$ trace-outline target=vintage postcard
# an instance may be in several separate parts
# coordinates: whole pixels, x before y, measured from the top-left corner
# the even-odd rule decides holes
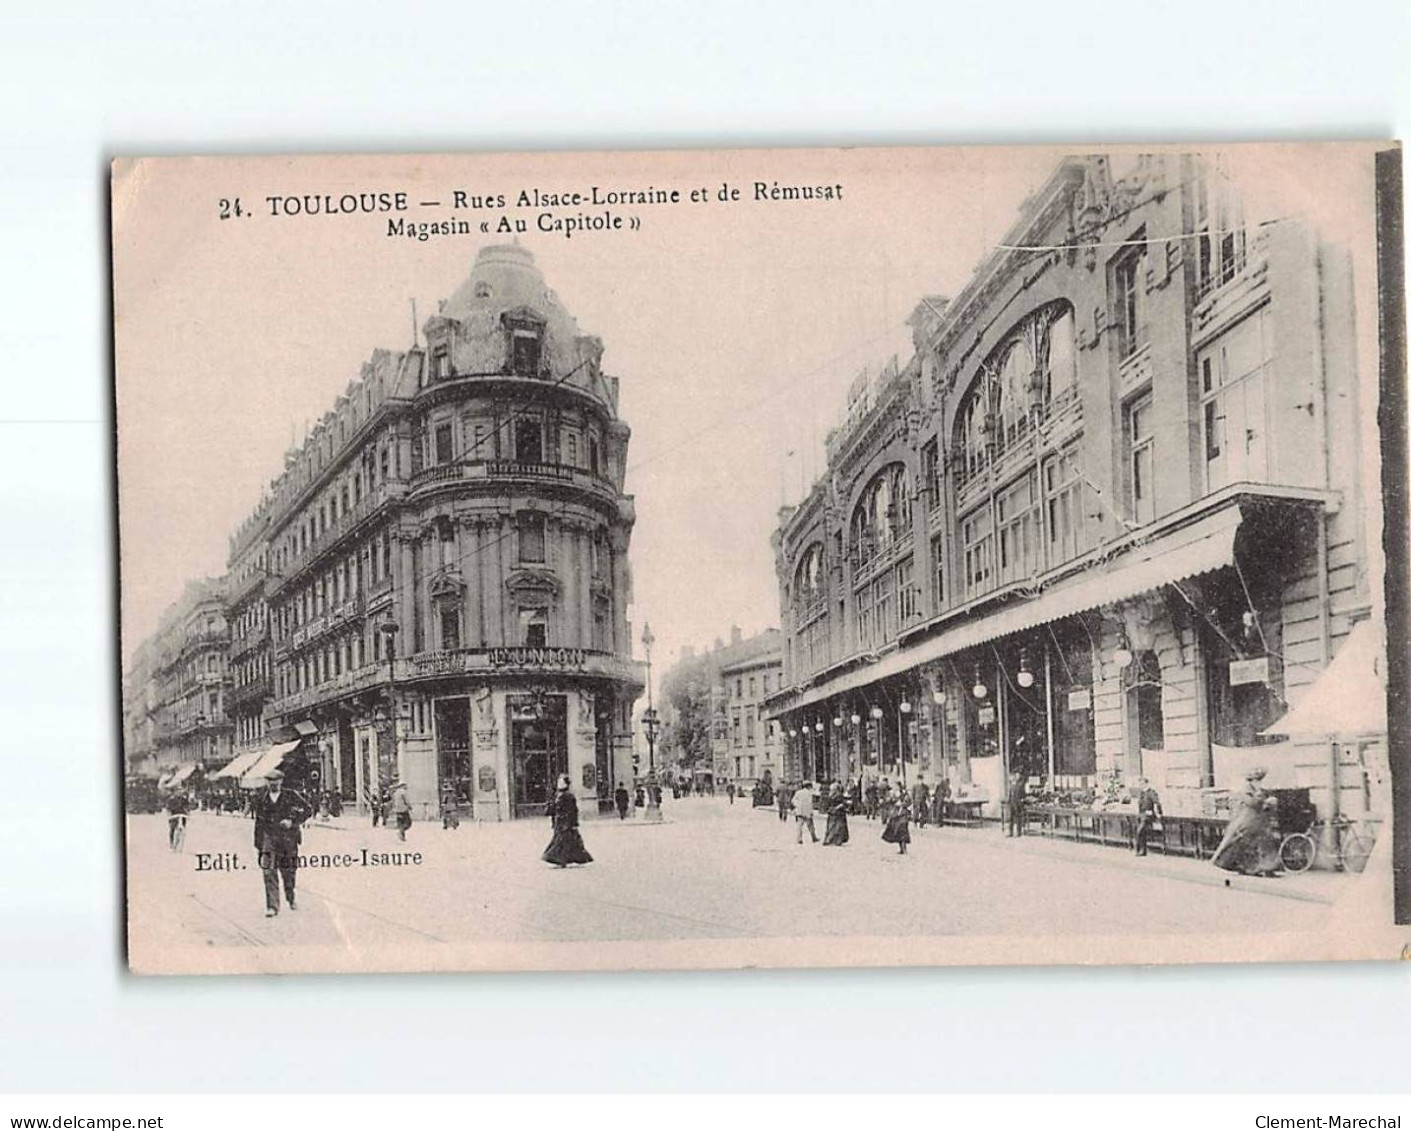
[[[1409,766],[1388,725],[1380,398],[1403,383],[1401,342],[1384,337],[1388,267],[1399,273],[1399,152],[1393,143],[117,159],[112,174],[128,961],[138,973],[623,969],[860,965],[1216,962],[1398,958],[1411,938],[1394,905],[1394,782]]]

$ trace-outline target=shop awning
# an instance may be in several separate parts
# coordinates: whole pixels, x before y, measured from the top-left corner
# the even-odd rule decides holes
[[[1368,620],[1355,625],[1329,665],[1302,694],[1289,712],[1262,733],[1269,735],[1285,735],[1293,737],[1329,737],[1386,734],[1387,728],[1386,690],[1382,676],[1381,646],[1375,626]]]
[[[1230,506],[1125,555],[1117,562],[1093,566],[1030,597],[1019,596],[996,612],[978,615],[875,662],[810,689],[778,710],[783,714],[902,673],[920,665],[1020,632],[1233,564],[1235,536],[1242,517],[1239,506]]]
[[[163,790],[175,788],[183,783],[195,771],[196,767],[194,763],[183,765],[175,768],[161,778],[158,783],[158,788]]]
[[[234,778],[238,779],[258,761],[266,752],[266,748],[261,748],[250,751],[246,751],[238,755],[213,775],[211,780]]]
[[[263,752],[260,756],[242,776],[240,782],[241,787],[247,789],[257,789],[264,786],[266,774],[280,767],[285,758],[299,746],[301,739],[276,745]]]

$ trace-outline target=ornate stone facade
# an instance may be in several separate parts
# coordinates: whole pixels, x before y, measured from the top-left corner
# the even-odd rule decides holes
[[[1173,154],[1140,159],[1118,180],[1104,157],[1068,158],[1026,203],[1020,219],[953,302],[929,295],[912,316],[915,356],[856,386],[846,421],[828,437],[828,474],[781,521],[774,540],[781,599],[786,690],[768,705],[785,728],[826,732],[834,776],[940,775],[999,800],[1008,773],[1023,772],[1053,792],[1093,790],[1101,776],[1150,777],[1174,810],[1198,811],[1294,699],[1325,669],[1354,623],[1370,613],[1362,503],[1353,441],[1361,429],[1349,258],[1297,222],[1246,224],[1237,187],[1218,166]],[[1282,785],[1307,788],[1324,811],[1363,807],[1361,779],[1341,773],[1327,745],[1284,745],[1265,752]]]
[[[406,783],[418,816],[433,816],[447,794],[478,820],[542,814],[558,773],[569,773],[586,814],[630,771],[631,711],[644,679],[631,654],[629,545],[635,514],[623,483],[630,430],[617,414],[618,380],[601,371],[602,342],[579,331],[523,247],[483,248],[467,280],[424,325],[425,343],[403,353],[377,351],[299,448],[288,453],[284,472],[232,543],[232,564],[252,562],[261,579],[249,599],[266,621],[270,699],[261,705],[266,729],[312,723],[318,785],[363,810],[396,778]],[[259,648],[250,647],[248,660],[260,671]]]

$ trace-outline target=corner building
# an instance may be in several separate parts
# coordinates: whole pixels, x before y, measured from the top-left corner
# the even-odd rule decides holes
[[[265,724],[316,736],[320,781],[362,812],[393,779],[404,781],[418,816],[434,816],[447,789],[463,813],[485,821],[543,815],[559,773],[569,773],[585,815],[610,805],[614,781],[631,777],[631,711],[644,685],[641,666],[631,659],[629,544],[635,509],[623,486],[630,429],[618,416],[618,381],[601,371],[602,342],[581,332],[546,284],[530,253],[517,245],[484,248],[464,283],[424,325],[425,343],[403,353],[377,351],[296,452],[257,513],[269,569],[259,594],[267,607],[273,683]]]
[[[912,314],[914,356],[853,388],[847,417],[829,436],[827,474],[775,531],[786,688],[767,705],[787,733],[813,734],[831,777],[944,777],[999,802],[1009,773],[1025,773],[1052,795],[1080,800],[1146,776],[1172,813],[1207,814],[1255,761],[1268,766],[1271,786],[1307,789],[1320,817],[1373,813],[1385,735],[1361,745],[1276,740],[1264,734],[1326,670],[1357,622],[1370,617],[1358,436],[1362,435],[1350,258],[1295,218],[1247,223],[1238,188],[1217,164],[1173,155],[1142,158],[1120,179],[1101,155],[1063,160],[957,297],[927,296]]]

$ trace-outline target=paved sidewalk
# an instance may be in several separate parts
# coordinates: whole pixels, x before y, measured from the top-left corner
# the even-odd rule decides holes
[[[974,838],[976,844],[994,850],[1065,862],[1086,867],[1116,869],[1170,879],[1325,904],[1335,904],[1359,878],[1354,875],[1319,868],[1300,875],[1287,874],[1274,878],[1261,878],[1226,872],[1215,867],[1209,860],[1151,850],[1146,857],[1137,857],[1129,847],[1032,834],[1007,838],[998,823],[989,822],[975,828],[922,826],[911,823],[912,838]],[[881,829],[883,823],[852,815],[849,819],[853,827]]]

